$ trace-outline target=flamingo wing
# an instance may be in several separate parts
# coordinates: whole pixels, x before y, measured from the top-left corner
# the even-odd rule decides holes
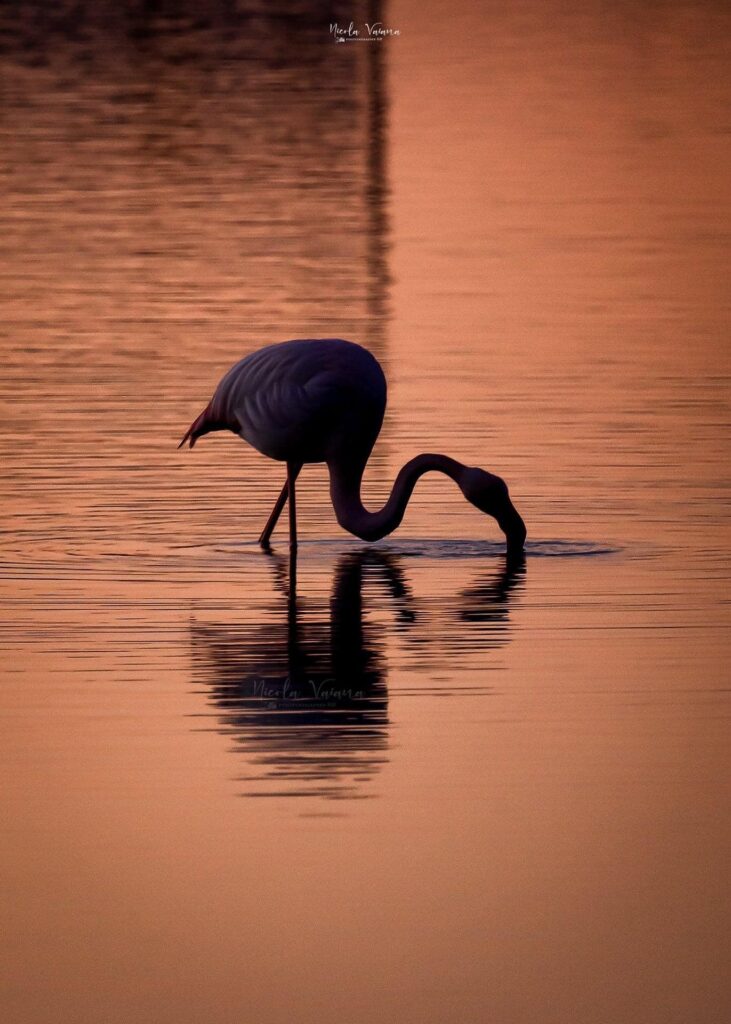
[[[382,370],[373,356],[360,346],[337,339],[324,339],[287,342],[265,347],[244,358],[227,373],[217,388],[212,405],[223,418],[238,425],[240,435],[261,452],[274,459],[305,462],[325,461],[338,446],[352,444],[372,435],[371,446],[380,428],[386,401],[386,384]]]

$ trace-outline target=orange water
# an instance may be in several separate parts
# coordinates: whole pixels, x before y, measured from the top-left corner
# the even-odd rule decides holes
[[[729,23],[718,4],[450,4],[400,1],[380,13],[401,35],[373,45],[336,44],[314,16],[237,18],[232,7],[129,19],[102,2],[88,21],[44,19],[31,4],[4,18],[0,126],[2,323],[1,700],[4,1020],[26,1024],[146,1022],[537,1022],[701,1024],[723,1020],[728,844],[728,316],[724,218],[729,208],[724,93]],[[420,450],[438,450],[505,475],[530,531],[526,567],[507,571],[496,526],[465,504],[448,479],[421,480],[401,530],[370,549],[338,531],[321,468],[306,468],[297,494],[302,536],[296,596],[290,591],[284,523],[268,557],[254,543],[283,480],[282,469],[223,434],[179,453],[174,446],[226,368],[248,350],[277,339],[326,335],[357,339],[377,352],[389,377],[389,413],[366,480],[371,506],[383,501],[400,464]]]

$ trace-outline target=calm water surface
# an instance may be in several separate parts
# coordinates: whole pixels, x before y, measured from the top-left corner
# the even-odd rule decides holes
[[[380,13],[401,35],[376,46],[336,45],[306,4],[252,8],[95,5],[87,15],[30,3],[2,16],[0,273],[2,277],[1,736],[3,842],[3,1020],[25,1024],[103,1022],[537,1022],[701,1024],[729,1019],[725,952],[728,930],[728,497],[727,110],[724,106],[729,23],[720,4],[568,4],[454,5],[399,0]],[[296,592],[291,589],[282,527],[268,557],[254,543],[283,480],[282,469],[223,434],[179,453],[174,446],[226,368],[248,350],[278,339],[326,335],[360,340],[378,354],[390,379],[389,412],[366,479],[370,505],[384,501],[399,466],[420,450],[438,450],[505,475],[530,531],[526,565],[509,569],[493,521],[477,516],[445,478],[421,481],[400,532],[370,548],[338,531],[320,467],[307,468],[297,493],[302,535]]]

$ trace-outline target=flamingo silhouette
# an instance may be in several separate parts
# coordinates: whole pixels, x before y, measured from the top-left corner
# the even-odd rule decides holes
[[[418,478],[430,470],[440,471],[455,481],[466,499],[478,509],[496,519],[506,538],[508,555],[521,555],[526,535],[524,522],[511,502],[507,486],[500,477],[479,468],[466,466],[446,455],[423,453],[408,461],[398,473],[389,498],[381,511],[371,512],[364,507],[360,495],[362,475],[384,419],[387,385],[381,366],[371,353],[354,343],[338,339],[289,341],[264,347],[239,361],[224,375],[208,405],[189,428],[178,447],[189,441],[191,449],[199,437],[212,431],[231,430],[264,455],[287,464],[287,478],[258,542],[266,547],[285,504],[289,501],[289,541],[293,550],[297,546],[295,481],[304,463],[326,463],[329,471],[331,499],[339,525],[362,540],[376,541],[399,527]]]

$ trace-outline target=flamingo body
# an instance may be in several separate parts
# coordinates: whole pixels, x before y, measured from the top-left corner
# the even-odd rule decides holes
[[[387,388],[384,374],[376,358],[361,346],[341,339],[292,340],[264,347],[239,361],[224,375],[207,407],[191,425],[178,447],[189,441],[192,448],[199,436],[218,430],[232,430],[265,456],[287,463],[287,480],[259,540],[266,546],[285,503],[289,502],[290,542],[296,544],[295,481],[303,463],[327,462],[332,502],[339,525],[354,535],[369,541],[384,537],[398,527],[417,481],[426,471],[440,471],[455,481],[466,499],[482,512],[495,518],[506,537],[509,554],[521,555],[526,534],[524,522],[509,498],[508,488],[500,477],[476,467],[470,467],[444,455],[424,453],[410,460],[400,469],[388,500],[381,510],[372,512],[364,507],[360,495],[363,472],[381,427],[386,405]]]
[[[247,356],[232,367],[221,380],[210,403],[211,418],[235,432],[261,453],[278,461],[301,463],[326,462],[344,452],[367,449],[369,455],[380,430],[386,406],[387,385],[382,369],[373,355],[359,345],[339,339],[295,340],[267,346]]]

